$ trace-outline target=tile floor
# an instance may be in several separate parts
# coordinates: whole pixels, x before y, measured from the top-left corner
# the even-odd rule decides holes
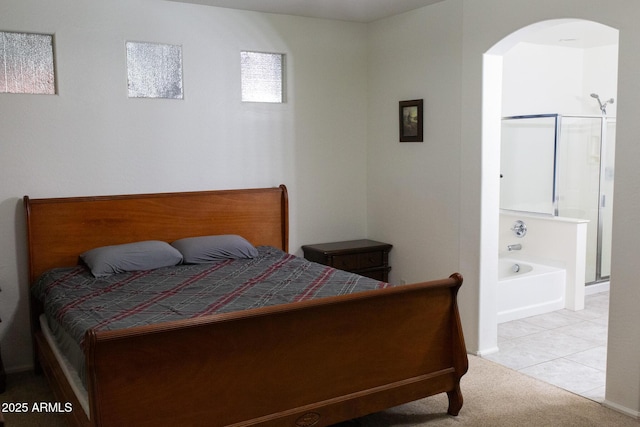
[[[499,352],[483,356],[488,359],[546,382],[599,402],[604,401],[609,297],[609,291],[586,295],[584,310],[579,311],[561,310],[528,318],[498,324],[498,340]]]

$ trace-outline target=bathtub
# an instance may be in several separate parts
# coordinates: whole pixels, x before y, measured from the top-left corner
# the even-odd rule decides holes
[[[498,309],[497,319],[500,323],[541,314],[565,308],[566,270],[561,268],[510,258],[500,258],[498,269],[497,309]]]

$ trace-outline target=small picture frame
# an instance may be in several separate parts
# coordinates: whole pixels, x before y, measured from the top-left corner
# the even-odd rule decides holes
[[[400,142],[423,142],[423,99],[416,99],[418,100],[399,101],[399,132]]]

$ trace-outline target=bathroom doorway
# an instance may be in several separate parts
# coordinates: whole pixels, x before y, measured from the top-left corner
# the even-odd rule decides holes
[[[601,104],[617,96],[617,72],[613,83],[605,83],[601,73],[605,70],[617,70],[617,30],[594,22],[569,19],[560,19],[540,22],[523,28],[509,35],[495,45],[484,55],[483,78],[483,167],[488,182],[483,187],[483,203],[490,209],[494,209],[495,217],[488,217],[483,221],[484,233],[490,236],[499,235],[502,231],[499,225],[500,154],[501,122],[504,116],[559,114],[596,117],[602,117],[600,106],[593,94],[598,94]],[[499,273],[491,266],[498,263],[498,255],[484,251],[483,256],[481,286],[494,284]],[[489,310],[497,299],[497,286],[484,286],[482,307]],[[503,341],[499,350],[497,343],[497,324],[496,320],[496,341],[490,342],[488,334],[482,355],[498,355],[492,352],[491,344],[495,343],[495,351],[504,351],[508,348]],[[608,50],[616,52],[614,57],[600,63],[591,53]],[[614,119],[616,102],[606,104],[608,119]],[[571,58],[582,65],[578,67],[566,67],[563,62]],[[544,339],[534,345],[535,351],[544,351],[544,345],[550,340]],[[507,84],[506,79],[514,75],[521,80],[516,86]],[[510,62],[509,54],[519,56],[522,61]],[[588,329],[576,328],[580,333],[589,334]],[[586,153],[594,156],[599,150],[595,149]],[[545,89],[535,84],[541,82],[548,85]],[[547,241],[553,246],[554,239],[551,235]],[[557,345],[566,346],[565,340],[561,340]],[[522,353],[526,349],[519,348],[514,351]],[[606,357],[606,347],[601,357]]]
[[[561,217],[588,220],[585,268],[585,283],[590,285],[607,281],[610,273],[611,253],[611,233],[613,197],[618,49],[618,31],[610,27],[590,21],[572,20],[559,22],[529,34],[505,52],[502,58],[502,95],[501,116],[510,118],[510,124],[533,122],[529,118],[544,116],[552,125],[549,142],[553,151],[553,165],[550,178],[540,176],[535,180],[549,186],[549,200],[540,213]],[[524,200],[531,191],[516,192]],[[530,126],[524,124],[525,131],[531,131]],[[522,210],[537,212],[535,208]],[[510,161],[503,158],[502,163]]]

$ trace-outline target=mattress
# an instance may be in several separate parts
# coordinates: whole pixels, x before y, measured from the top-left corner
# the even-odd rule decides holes
[[[86,387],[83,381],[80,377],[79,372],[76,368],[63,353],[61,349],[58,341],[49,326],[46,316],[43,314],[39,317],[39,321],[43,335],[48,343],[59,365],[71,388],[88,418],[90,417],[90,412]]]
[[[53,269],[43,274],[32,288],[33,295],[43,303],[47,324],[61,352],[84,383],[84,367],[83,340],[87,330],[112,330],[261,307],[389,287],[390,284],[308,261],[272,247],[262,246],[258,248],[258,256],[251,259],[231,259],[214,263],[182,265],[151,270],[115,274],[104,278],[94,278],[85,266]]]

